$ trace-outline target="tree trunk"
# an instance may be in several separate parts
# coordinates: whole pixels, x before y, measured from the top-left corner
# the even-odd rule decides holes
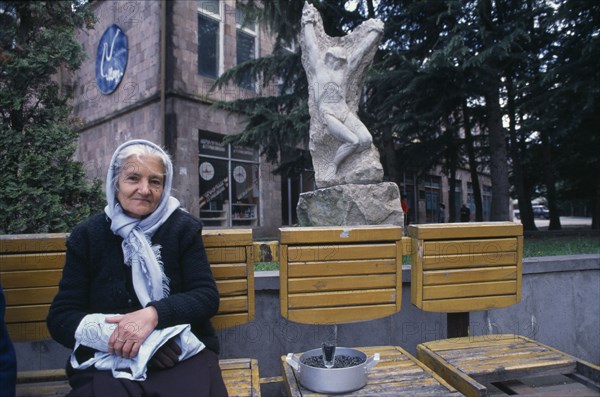
[[[476,210],[476,222],[483,222],[483,211],[482,198],[478,172],[471,125],[466,98],[464,99],[462,104],[463,122],[463,127],[465,134],[465,143],[467,151],[469,166],[474,197]]]
[[[547,192],[547,199],[550,216],[549,230],[560,230],[561,227],[556,196],[556,191],[554,183],[554,169],[551,156],[551,146],[550,137],[547,132],[542,131],[540,135],[541,135],[543,158],[543,164],[545,181]]]
[[[516,111],[512,73],[509,72],[506,82],[508,101],[508,114],[510,122],[509,128],[510,144],[510,152],[512,161],[513,185],[516,191],[519,208],[520,219],[523,226],[524,230],[533,231],[537,230],[534,220],[530,197],[526,192],[523,176],[523,170],[516,129]]]
[[[600,181],[596,184],[595,193],[595,197],[592,201],[591,205],[592,219],[591,229],[600,229]]]
[[[446,146],[446,163],[449,173],[449,181],[448,204],[450,212],[448,222],[457,222],[455,209],[456,207],[455,199],[457,166],[459,153],[458,152],[459,147],[456,143],[457,141],[454,127],[451,120],[447,119],[445,121],[445,131],[444,131]]]
[[[489,88],[485,95],[487,119],[487,126],[489,133],[490,155],[490,168],[492,184],[491,221],[504,221],[511,220],[509,216],[509,209],[510,205],[508,172],[506,143],[503,130],[501,110],[499,102],[499,82],[495,81]]]

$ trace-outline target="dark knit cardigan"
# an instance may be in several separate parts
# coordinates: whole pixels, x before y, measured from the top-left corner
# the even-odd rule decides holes
[[[52,337],[64,346],[73,349],[75,342],[74,334],[84,316],[93,313],[117,313],[122,314],[141,309],[141,305],[135,293],[132,282],[131,268],[125,264],[121,244],[123,239],[110,231],[110,219],[103,213],[91,217],[74,228],[67,241],[66,260],[58,292],[49,310],[47,324]],[[152,239],[152,244],[161,246],[161,257],[166,275],[169,279],[170,295],[162,300],[149,302],[158,312],[157,330],[180,324],[191,324],[193,333],[212,351],[219,354],[219,342],[209,319],[218,312],[219,297],[201,237],[201,221],[182,210],[176,210],[156,232]]]

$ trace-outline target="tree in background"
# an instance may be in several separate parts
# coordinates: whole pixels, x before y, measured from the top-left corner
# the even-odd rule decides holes
[[[596,65],[599,54],[600,2],[556,0],[389,0],[352,2],[357,9],[349,11],[345,0],[312,1],[323,17],[327,33],[332,36],[342,35],[371,16],[385,20],[385,32],[368,80],[358,113],[371,132],[380,151],[387,176],[398,183],[403,170],[422,177],[439,165],[450,180],[449,202],[454,198],[452,187],[456,169],[469,163],[477,220],[482,220],[481,192],[478,183],[478,172],[490,172],[492,180],[491,220],[510,220],[510,192],[518,199],[525,230],[535,230],[531,200],[542,196],[547,199],[551,214],[550,228],[560,228],[560,199],[583,198],[593,206],[593,227],[599,227],[600,203],[600,184],[593,169],[598,170],[598,138],[592,126],[598,124],[599,70]],[[273,56],[251,61],[229,71],[219,79],[217,85],[225,84],[242,70],[260,75],[264,84],[279,76],[285,76],[281,98],[273,97],[246,99],[216,106],[246,112],[250,121],[246,130],[230,141],[261,147],[274,160],[283,147],[308,142],[307,86],[297,53],[285,57]],[[247,12],[269,26],[278,43],[291,41],[299,34],[302,3],[290,0],[273,0],[259,6],[249,0]]]
[[[33,233],[66,231],[84,218],[101,209],[103,202],[98,179],[90,184],[86,178],[82,164],[73,160],[78,136],[74,129],[76,121],[70,118],[69,96],[57,83],[59,72],[78,69],[84,57],[84,53],[75,36],[76,28],[92,24],[94,19],[85,6],[71,1],[3,1],[0,5],[0,159],[2,165],[2,185],[0,189],[0,233]]]

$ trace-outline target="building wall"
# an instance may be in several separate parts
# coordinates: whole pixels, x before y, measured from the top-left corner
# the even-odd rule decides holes
[[[94,29],[80,32],[78,36],[88,57],[81,67],[70,79],[74,94],[74,114],[81,122],[77,159],[84,162],[89,177],[104,180],[112,153],[121,143],[134,138],[148,139],[167,148],[174,160],[174,193],[184,207],[198,216],[199,185],[198,180],[198,130],[205,130],[224,135],[236,134],[243,130],[243,120],[239,116],[210,108],[211,103],[216,100],[255,96],[255,92],[232,86],[213,92],[208,91],[215,81],[198,75],[198,8],[201,2],[184,0],[167,1],[167,25],[161,27],[161,0],[136,1],[96,1],[93,6],[98,19]],[[121,82],[115,91],[109,95],[100,94],[95,77],[95,61],[98,42],[105,29],[115,23],[127,34],[129,52],[127,68]],[[261,225],[255,228],[255,237],[275,236],[281,223],[281,200],[279,177],[270,174],[271,166],[261,160]],[[226,70],[236,64],[236,37],[235,0],[224,1],[223,62]],[[271,38],[264,32],[259,32],[257,37],[261,56],[272,52]],[[166,28],[166,76],[161,83],[161,31]],[[161,89],[164,84],[165,107],[163,112],[161,104]],[[164,111],[165,132],[161,131]]]
[[[118,145],[132,138],[144,138],[160,143],[159,72],[160,46],[160,3],[156,1],[132,1],[128,2],[112,1],[99,1],[94,3],[94,11],[98,19],[93,30],[80,31],[78,37],[88,57],[72,77],[74,115],[81,123],[79,144],[76,154],[77,159],[84,162],[89,177],[104,179],[111,156]],[[127,67],[122,81],[112,94],[104,95],[99,91],[95,77],[95,62],[98,42],[104,31],[112,24],[116,24],[127,34],[129,53]]]

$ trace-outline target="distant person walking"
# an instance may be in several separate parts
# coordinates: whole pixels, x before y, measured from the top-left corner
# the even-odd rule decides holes
[[[404,222],[404,228],[405,232],[408,225],[408,213],[410,209],[407,202],[406,197],[403,193],[401,196],[401,207],[403,212]]]
[[[444,223],[445,221],[445,205],[442,203],[439,204],[438,217],[438,223]]]
[[[470,216],[471,212],[469,208],[465,205],[467,204],[463,204],[460,210],[460,218],[461,222],[469,222],[470,220]]]

